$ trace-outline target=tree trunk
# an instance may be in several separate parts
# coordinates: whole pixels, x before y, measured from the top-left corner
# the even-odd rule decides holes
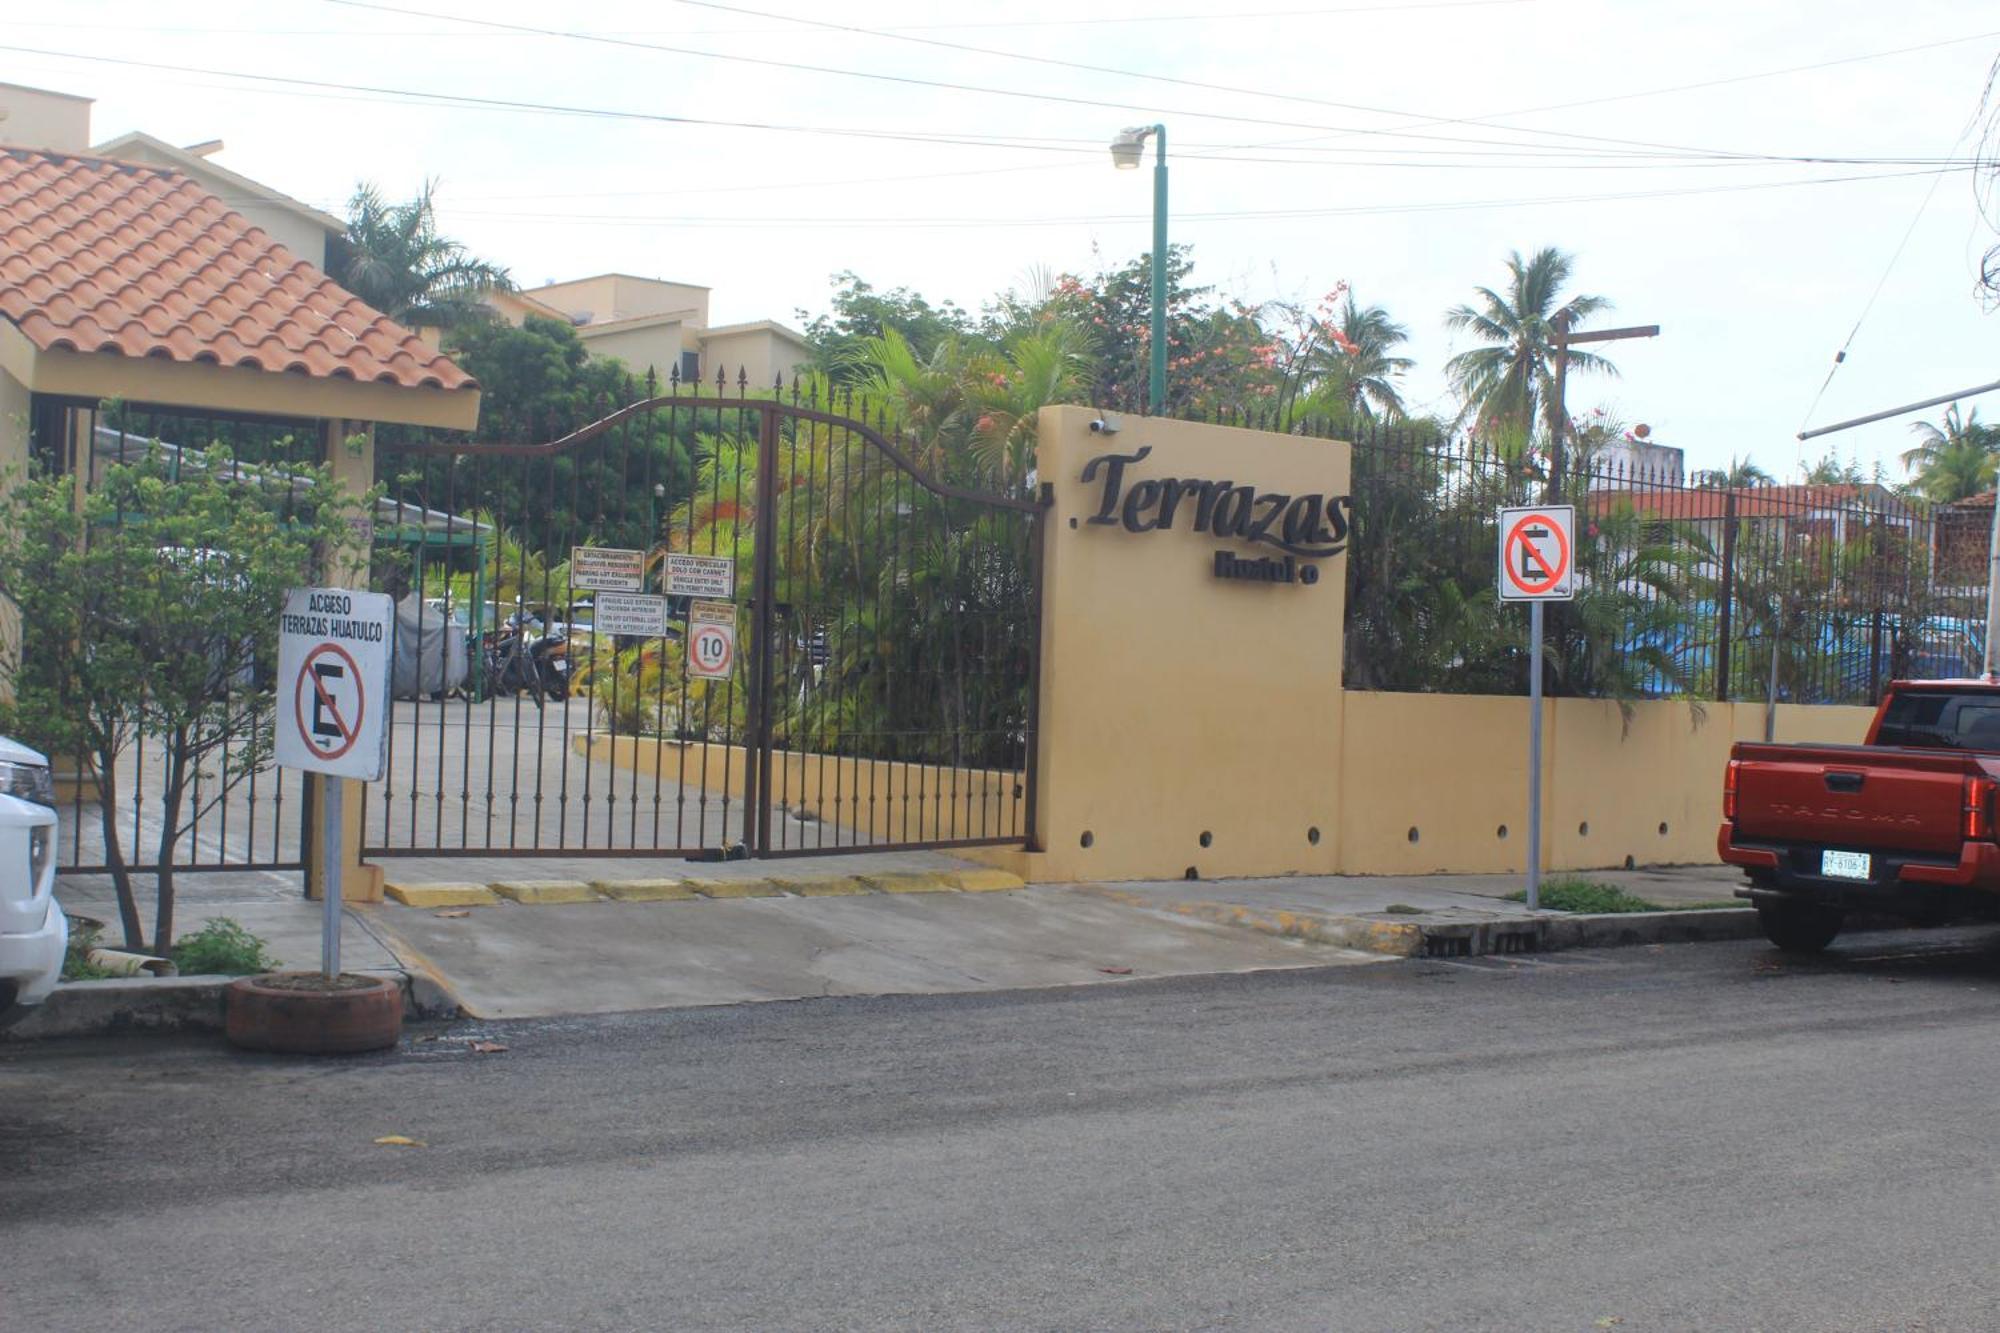
[[[187,736],[183,728],[174,732],[168,740],[165,758],[160,834],[158,839],[156,905],[153,947],[157,956],[166,957],[173,940],[175,894],[174,861],[179,835],[179,818],[185,797],[187,760]]]
[[[115,768],[106,755],[100,752],[93,754],[93,781],[98,795],[99,811],[105,847],[105,859],[114,884],[125,948],[136,952],[145,949],[144,934],[138,911],[131,873],[123,855],[117,825],[117,813]]]

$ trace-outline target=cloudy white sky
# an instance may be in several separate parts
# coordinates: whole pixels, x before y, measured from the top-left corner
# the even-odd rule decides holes
[[[1604,405],[1707,466],[1748,454],[1781,476],[1828,447],[1794,443],[1801,428],[2000,378],[2000,321],[1975,296],[1976,258],[1990,242],[1969,175],[1981,91],[2000,46],[2000,9],[1985,0],[1236,0],[1017,0],[941,5],[912,0],[530,3],[511,0],[258,1],[64,0],[0,22],[0,79],[95,96],[96,138],[138,128],[178,143],[225,139],[218,162],[335,212],[360,179],[402,196],[436,177],[444,227],[526,284],[613,269],[709,285],[718,323],[821,310],[838,270],[974,308],[1039,270],[1087,272],[1137,256],[1149,243],[1149,174],[1114,172],[1103,146],[1121,125],[1161,121],[1169,126],[1173,239],[1193,244],[1198,278],[1244,300],[1314,300],[1341,279],[1411,327],[1411,404],[1449,411],[1441,367],[1456,345],[1440,317],[1479,283],[1499,283],[1506,253],[1554,244],[1577,255],[1577,288],[1615,301],[1603,324],[1660,323],[1660,339],[1617,346],[1622,379],[1575,383],[1573,406]],[[1841,457],[1892,467],[1909,438],[1907,419],[1834,436]],[[534,103],[546,109],[450,104],[406,94]],[[1814,400],[1858,318],[1848,361]]]

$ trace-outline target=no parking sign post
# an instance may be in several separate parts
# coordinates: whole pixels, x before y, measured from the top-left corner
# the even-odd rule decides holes
[[[1574,599],[1574,507],[1566,504],[1502,508],[1499,523],[1499,590],[1502,601],[1527,601],[1530,606],[1530,721],[1528,790],[1527,907],[1538,911],[1541,865],[1542,785],[1542,711],[1545,602]]]
[[[280,618],[277,670],[275,757],[278,764],[331,779],[322,783],[321,815],[316,845],[322,859],[324,890],[322,972],[330,978],[340,974],[343,779],[378,780],[384,772],[395,608],[390,596],[335,588],[292,589]]]

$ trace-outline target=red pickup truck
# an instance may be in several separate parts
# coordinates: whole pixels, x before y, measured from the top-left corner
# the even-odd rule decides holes
[[[1967,917],[2000,917],[2000,841],[1996,841],[1995,796],[2000,787],[2000,679],[1893,683],[1861,746],[1739,743],[1732,750],[1724,781],[1724,819],[1717,839],[1720,859],[1746,868],[1750,885],[1737,893],[1756,906],[1767,938],[1784,950],[1815,953],[1831,942],[1850,913],[1887,914],[1926,924]]]

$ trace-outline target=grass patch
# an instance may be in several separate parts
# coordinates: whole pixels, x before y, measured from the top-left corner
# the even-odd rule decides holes
[[[1548,880],[1540,886],[1539,903],[1544,909],[1587,914],[1610,914],[1648,912],[1666,910],[1662,905],[1639,897],[1608,883],[1575,877]],[[1526,902],[1526,890],[1522,888],[1506,896],[1507,901]]]
[[[276,960],[267,953],[267,943],[231,918],[219,917],[211,920],[200,929],[179,939],[170,949],[170,957],[182,975],[246,975],[270,971],[276,966]]]

